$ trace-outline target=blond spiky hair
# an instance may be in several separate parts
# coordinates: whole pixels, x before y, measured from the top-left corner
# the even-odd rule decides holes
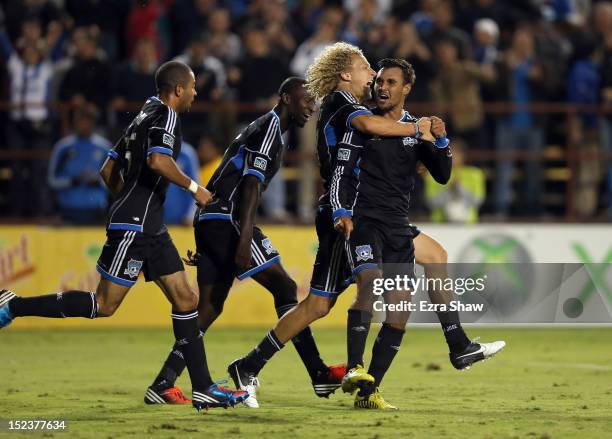
[[[309,92],[319,99],[323,98],[335,90],[338,84],[340,74],[349,70],[352,64],[352,55],[364,56],[360,48],[344,42],[338,42],[326,47],[310,66],[307,71],[306,78],[307,82],[305,86]]]

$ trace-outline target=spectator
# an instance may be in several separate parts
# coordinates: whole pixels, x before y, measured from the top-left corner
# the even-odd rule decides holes
[[[51,146],[49,140],[51,129],[49,102],[51,80],[54,73],[54,64],[44,39],[32,40],[28,38],[22,38],[22,48],[15,50],[6,34],[0,32],[0,45],[2,57],[8,70],[11,109],[9,113],[9,123],[7,127],[7,142],[8,149],[26,153],[11,162],[12,176],[8,200],[12,214],[16,216],[43,215],[50,213],[51,208],[45,178],[46,163],[43,159]],[[40,31],[32,33],[41,35]]]
[[[470,39],[467,33],[453,25],[454,16],[452,3],[448,0],[439,0],[433,8],[433,27],[429,32],[424,35],[424,41],[427,41],[432,49],[439,40],[445,40],[452,41],[456,47],[459,59],[464,60],[471,59],[470,46]]]
[[[110,59],[123,59],[126,52],[124,45],[125,24],[130,7],[130,2],[123,0],[64,0],[65,7],[66,11],[74,21],[75,27],[90,27],[94,26],[99,28],[101,46]]]
[[[334,8],[330,8],[325,11],[320,20],[315,34],[300,45],[297,50],[290,65],[291,72],[296,76],[305,77],[307,68],[322,51],[327,46],[337,41],[342,23],[342,12]]]
[[[482,133],[483,114],[482,101],[480,95],[480,84],[481,72],[479,66],[471,61],[462,61],[458,60],[457,48],[451,40],[439,40],[435,47],[438,64],[438,71],[430,83],[431,94],[433,102],[439,106],[441,111],[448,111],[449,131],[451,136],[462,136],[471,147],[481,148],[484,144]]]
[[[542,211],[541,200],[542,191],[541,172],[541,161],[538,156],[543,151],[544,133],[540,119],[533,115],[525,106],[543,99],[542,92],[544,80],[543,69],[535,57],[534,38],[529,29],[522,27],[515,32],[511,46],[504,54],[496,67],[497,99],[510,102],[516,106],[509,116],[499,118],[496,126],[495,141],[497,151],[501,153],[497,165],[495,180],[495,210],[499,216],[504,217],[508,214],[511,201],[512,178],[515,159],[504,154],[506,152],[513,153],[522,150],[532,153],[532,157],[525,164],[524,189],[520,192],[521,212],[536,215]]]
[[[225,66],[235,63],[241,55],[242,45],[239,37],[230,31],[231,25],[231,18],[229,10],[220,8],[213,11],[210,16],[208,26],[208,34],[207,38],[211,54],[223,62]]]
[[[226,83],[225,72],[222,62],[208,52],[208,44],[204,35],[199,35],[192,40],[187,49],[186,53],[176,59],[187,64],[192,68],[196,78],[196,84],[197,98],[198,102],[202,102],[218,101],[224,96]],[[209,131],[209,113],[203,114],[189,113],[182,116],[182,121],[184,140],[192,142],[199,138],[202,134]]]
[[[94,133],[98,113],[92,105],[75,109],[73,120],[73,133],[57,142],[53,150],[48,169],[48,184],[55,191],[59,212],[65,221],[80,224],[98,223],[104,221],[108,200],[108,193],[99,175],[99,171],[105,160],[111,145],[106,139]]]
[[[226,72],[223,63],[211,53],[206,34],[199,34],[192,39],[184,53],[176,58],[176,60],[186,63],[192,68],[196,77],[196,87],[200,99],[209,100],[216,100],[222,97],[227,83]]]
[[[599,186],[602,176],[602,164],[597,156],[600,144],[597,115],[593,112],[581,112],[578,116],[570,119],[570,138],[578,150],[579,162],[577,172],[577,184],[576,209],[580,217],[585,218],[591,217],[596,211],[598,200]],[[596,44],[590,34],[580,34],[574,45],[574,56],[576,60],[570,68],[566,86],[568,103],[596,106],[599,101],[600,85],[601,80],[596,59]]]
[[[229,72],[230,81],[237,88],[239,101],[253,103],[272,103],[278,98],[277,91],[280,84],[288,75],[286,66],[271,53],[269,43],[264,32],[255,28],[250,28],[244,34],[245,56]]]
[[[399,28],[399,41],[394,54],[395,57],[404,59],[412,65],[419,79],[416,81],[411,90],[411,101],[416,102],[428,102],[430,97],[429,81],[435,74],[433,63],[432,55],[428,47],[421,40],[413,24],[409,22],[403,22]]]
[[[164,222],[167,224],[176,224],[191,225],[196,208],[192,194],[176,185],[170,183],[166,195],[166,200],[164,210]],[[182,171],[193,180],[199,183],[198,172],[198,159],[193,146],[183,141],[180,153],[176,160],[177,164]]]
[[[199,174],[201,185],[206,186],[210,181],[214,173],[221,163],[224,156],[220,153],[219,149],[210,136],[203,136],[199,142],[197,152],[200,164]]]
[[[361,44],[363,52],[370,64],[375,66],[381,59],[392,57],[394,50],[400,43],[397,20],[393,17],[387,17],[382,24],[371,27],[366,34],[365,39]]]
[[[178,54],[184,51],[194,36],[206,29],[208,25],[211,13],[217,8],[217,0],[176,0],[170,10],[169,16],[172,26],[173,54]]]
[[[453,159],[453,168],[451,178],[446,185],[439,185],[428,172],[425,176],[425,194],[426,202],[431,211],[431,221],[436,222],[461,223],[478,223],[478,210],[485,198],[485,174],[479,167],[465,165],[464,158],[464,144],[462,140],[456,139],[452,143]]]
[[[139,109],[143,101],[156,93],[154,85],[154,75],[158,62],[154,42],[146,37],[136,42],[133,55],[131,60],[119,66],[114,76],[113,97],[111,104],[111,109],[117,112],[117,125],[122,129],[129,124]],[[132,107],[127,106],[132,103]]]
[[[290,19],[286,2],[282,0],[265,0],[264,5],[262,19],[267,39],[271,46],[271,50],[274,54],[282,59],[284,63],[288,63],[296,48],[296,42],[293,35],[296,31]]]
[[[607,205],[610,219],[612,222],[612,3],[608,2],[597,3],[594,12],[594,17],[599,23],[596,27],[597,35],[601,36],[601,44],[602,60],[600,66],[601,84],[600,97],[603,107],[606,112],[601,119],[601,134],[603,150],[607,157],[603,162],[606,175],[608,196],[604,203]]]
[[[73,34],[73,41],[75,49],[75,54],[72,66],[68,68],[61,81],[59,89],[60,100],[70,102],[75,106],[81,106],[87,103],[94,103],[98,109],[104,110],[111,95],[112,82],[108,79],[112,77],[109,63],[103,59],[99,51],[97,37],[91,29],[81,29]]]

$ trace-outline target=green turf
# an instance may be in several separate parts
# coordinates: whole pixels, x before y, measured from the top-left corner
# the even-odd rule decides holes
[[[147,406],[142,403],[143,392],[155,374],[171,342],[171,332],[158,330],[60,331],[49,332],[3,331],[0,335],[0,418],[64,418],[70,421],[70,433],[55,433],[53,437],[207,438],[237,436],[260,438],[413,438],[461,437],[504,438],[610,437],[612,426],[612,329],[472,329],[468,331],[487,340],[502,338],[509,342],[506,350],[492,360],[477,365],[467,372],[457,372],[450,367],[440,331],[432,329],[411,329],[407,332],[402,349],[383,384],[384,397],[401,408],[399,412],[358,411],[352,408],[352,398],[339,392],[328,400],[316,398],[297,356],[291,346],[279,354],[261,374],[260,409],[216,409],[200,414],[185,406]],[[206,337],[209,359],[214,378],[226,378],[225,365],[239,354],[246,353],[263,334],[264,330],[211,330]],[[332,362],[342,361],[345,351],[343,330],[317,330],[316,335],[323,357]],[[10,433],[3,436],[14,438],[35,436]],[[188,387],[184,376],[180,382]]]

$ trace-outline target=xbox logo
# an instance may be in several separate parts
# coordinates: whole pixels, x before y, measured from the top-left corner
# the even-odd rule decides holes
[[[507,235],[495,233],[478,236],[471,241],[459,252],[458,260],[462,262],[456,265],[457,272],[453,275],[471,278],[480,278],[486,276],[485,289],[484,294],[489,306],[502,316],[509,316],[521,309],[528,301],[535,283],[535,271],[533,262],[526,248],[517,240]]]

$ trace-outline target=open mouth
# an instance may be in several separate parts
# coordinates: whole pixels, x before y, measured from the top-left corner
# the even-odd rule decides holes
[[[383,101],[386,101],[390,99],[390,98],[389,94],[386,92],[379,92],[377,96],[377,100],[385,102]]]

